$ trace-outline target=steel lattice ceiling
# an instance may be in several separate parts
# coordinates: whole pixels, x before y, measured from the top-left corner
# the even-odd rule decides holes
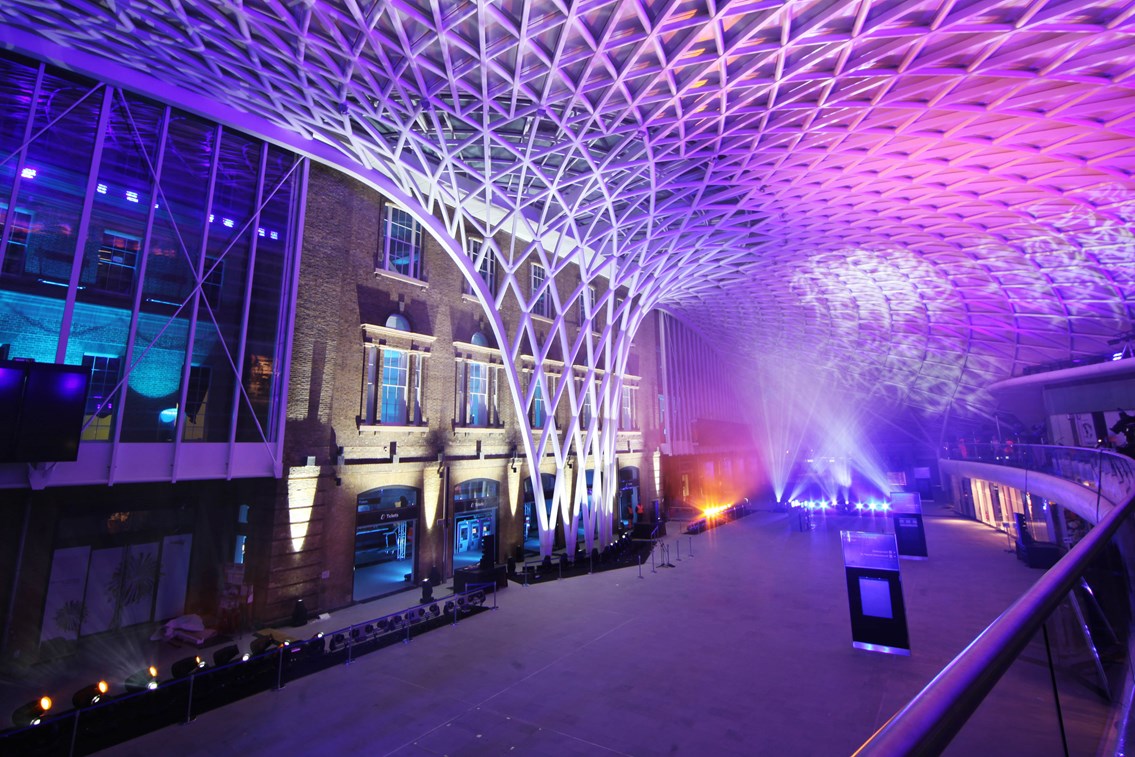
[[[1135,220],[1135,38],[1135,1],[1075,0],[708,2],[659,1],[531,2],[512,0],[469,2],[200,2],[16,2],[0,0],[0,36],[18,50],[34,39],[110,61],[291,129],[298,145],[314,136],[337,147],[346,159],[420,187],[429,201],[467,209],[485,201],[576,242],[652,282],[649,299],[687,320],[742,360],[793,360],[838,374],[851,391],[930,411],[979,408],[985,385],[1031,364],[1105,352],[1109,341],[1132,329],[1135,255],[1130,221]]]

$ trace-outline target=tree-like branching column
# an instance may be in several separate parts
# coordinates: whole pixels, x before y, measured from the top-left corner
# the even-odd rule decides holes
[[[344,166],[411,206],[458,262],[488,312],[499,343],[536,361],[533,385],[522,386],[514,366],[506,370],[519,409],[551,400],[545,374],[550,356],[580,363],[584,375],[554,388],[573,407],[571,424],[525,435],[532,474],[549,451],[559,472],[552,516],[537,508],[548,549],[550,528],[581,520],[601,533],[612,469],[609,415],[626,361],[626,344],[647,308],[661,307],[707,332],[750,373],[760,361],[793,362],[870,405],[893,403],[933,414],[983,409],[985,386],[1035,363],[1105,352],[1108,340],[1131,329],[1135,288],[1130,221],[1135,215],[1130,37],[1135,18],[1124,0],[1032,4],[1011,0],[931,6],[920,0],[768,3],[511,0],[464,2],[305,0],[187,0],[176,3],[0,2],[0,33],[7,44],[98,76],[116,64],[121,81],[148,76],[155,94],[174,87],[229,106],[277,130],[275,138]],[[507,284],[490,295],[464,245],[468,234],[481,236]],[[522,271],[537,260],[556,284],[533,294]],[[514,297],[525,315],[510,334],[493,311]],[[597,506],[587,505],[583,472],[593,463]],[[516,243],[503,251],[488,241],[506,231]]]

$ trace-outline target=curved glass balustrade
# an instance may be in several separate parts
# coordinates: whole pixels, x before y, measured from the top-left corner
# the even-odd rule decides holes
[[[1106,448],[1092,449],[1051,445],[1006,443],[997,442],[984,444],[962,443],[952,445],[942,457],[946,459],[987,463],[1056,476],[1099,493],[1113,503],[1120,504],[1135,496],[1135,460]]]
[[[945,459],[990,464],[1057,477],[1082,487],[1116,506],[1100,508],[1098,521],[1014,603],[857,751],[856,755],[907,755],[998,751],[1005,754],[1122,754],[1126,751],[1135,674],[1131,666],[1132,567],[1135,553],[1135,530],[1130,517],[1135,508],[1135,460],[1110,450],[1009,443],[953,445]],[[965,724],[988,718],[983,704],[1012,695],[1023,716],[1017,723],[1005,723],[998,744],[983,743]],[[1023,686],[1031,696],[1019,697]]]

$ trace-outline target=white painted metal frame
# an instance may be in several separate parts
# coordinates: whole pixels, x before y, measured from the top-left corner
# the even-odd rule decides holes
[[[243,124],[350,170],[417,208],[427,229],[461,262],[464,234],[510,233],[516,241],[510,250],[493,250],[503,279],[495,297],[473,287],[490,315],[510,296],[525,306],[519,330],[506,335],[496,315],[492,326],[511,357],[533,353],[537,377],[553,343],[567,361],[610,370],[556,387],[572,407],[572,426],[524,443],[531,462],[550,449],[562,474],[571,455],[594,457],[597,490],[612,477],[606,420],[626,356],[626,341],[648,308],[663,307],[706,333],[739,365],[782,360],[831,377],[851,396],[932,413],[980,411],[987,403],[984,386],[1034,363],[1106,351],[1108,340],[1131,329],[1135,294],[1135,127],[1134,12],[1128,0],[993,0],[977,3],[906,0],[695,1],[601,0],[584,5],[535,0],[320,2],[273,1],[92,4],[81,0],[0,0],[0,41],[21,50],[61,50],[59,58],[92,72],[111,63],[129,76],[158,78],[206,109],[229,108]],[[556,284],[552,326],[532,321],[526,262],[538,261]],[[608,315],[598,338],[568,328],[564,318],[592,282],[603,292],[597,308]],[[569,486],[558,485],[553,518],[541,528],[591,516],[581,504],[582,463]],[[596,424],[578,424],[579,392],[595,392]],[[627,288],[625,305],[616,308],[608,284]],[[525,400],[514,369],[507,373],[518,406]]]

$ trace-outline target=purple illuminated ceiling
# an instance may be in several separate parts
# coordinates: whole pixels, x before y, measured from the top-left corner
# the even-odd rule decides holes
[[[310,2],[0,2],[0,35],[9,46],[32,51],[46,43],[85,62],[102,58],[286,128],[301,148],[312,136],[364,170],[378,171],[471,218],[482,201],[525,218],[536,233],[555,232],[654,282],[650,299],[687,320],[742,360],[789,360],[833,372],[856,393],[932,411],[981,407],[984,386],[1033,364],[1104,352],[1132,326],[1135,259],[1131,222],[1135,217],[1134,4],[1130,0],[730,2]]]

